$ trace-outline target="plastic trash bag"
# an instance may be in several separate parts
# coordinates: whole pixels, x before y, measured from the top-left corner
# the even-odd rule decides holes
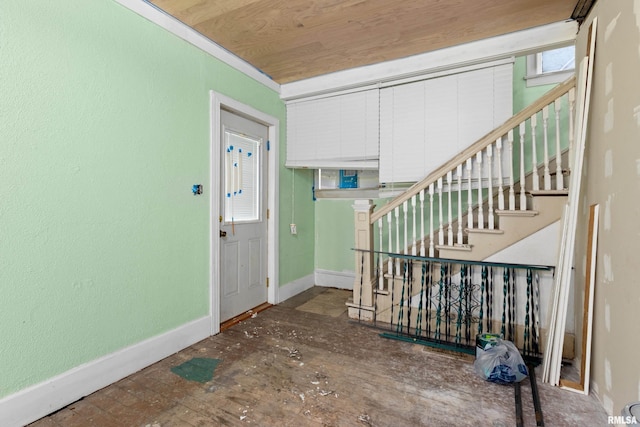
[[[523,360],[518,350],[512,342],[505,340],[499,339],[496,345],[484,351],[480,351],[474,363],[474,370],[485,380],[501,384],[508,384],[521,381],[528,376],[528,372]]]

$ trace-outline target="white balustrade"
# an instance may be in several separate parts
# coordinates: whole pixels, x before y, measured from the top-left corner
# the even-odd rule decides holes
[[[552,187],[552,174],[551,163],[555,161],[556,189],[564,189],[562,151],[565,146],[571,150],[575,136],[573,118],[575,106],[575,81],[570,81],[553,89],[539,102],[526,108],[497,129],[461,153],[430,176],[376,211],[370,214],[370,231],[372,237],[377,226],[377,239],[380,249],[386,252],[436,257],[435,245],[462,245],[464,241],[464,227],[495,230],[497,224],[494,196],[497,200],[497,211],[526,209],[527,172],[532,176],[531,188],[535,191],[542,187],[549,191]],[[392,279],[402,277],[403,266],[399,259],[380,255],[375,263],[368,264],[370,269],[378,269],[378,290],[392,290]],[[568,97],[568,129],[563,119],[562,96]],[[519,171],[519,207],[516,206],[516,171]],[[520,148],[518,153],[514,153],[514,132],[518,132]],[[544,155],[539,176],[537,154]],[[524,162],[530,148],[532,161]],[[555,141],[550,133],[555,123]],[[463,204],[466,190],[466,208]],[[555,159],[552,151],[555,142]],[[365,273],[362,277],[374,277]],[[526,145],[531,139],[531,148]],[[528,126],[531,134],[526,134]],[[539,120],[543,121],[538,129]],[[562,139],[568,135],[568,141]]]

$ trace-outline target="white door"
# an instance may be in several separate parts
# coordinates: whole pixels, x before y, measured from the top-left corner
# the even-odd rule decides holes
[[[220,241],[220,319],[221,323],[267,301],[267,200],[266,195],[268,171],[266,158],[267,152],[268,127],[227,111],[221,110],[221,157],[220,180],[221,184]]]

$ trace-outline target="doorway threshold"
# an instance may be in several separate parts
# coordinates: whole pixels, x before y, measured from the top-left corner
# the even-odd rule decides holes
[[[265,302],[247,311],[221,323],[220,326],[220,333],[227,329],[239,323],[255,316],[259,313],[273,306],[271,303]]]

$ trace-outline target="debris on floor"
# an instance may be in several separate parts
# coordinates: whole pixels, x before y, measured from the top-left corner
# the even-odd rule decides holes
[[[363,414],[358,416],[358,421],[367,425],[371,425],[371,420],[370,416],[366,414]]]
[[[205,383],[212,380],[215,369],[221,361],[220,359],[202,358],[192,358],[192,359],[180,365],[171,368],[171,372],[187,380]]]

